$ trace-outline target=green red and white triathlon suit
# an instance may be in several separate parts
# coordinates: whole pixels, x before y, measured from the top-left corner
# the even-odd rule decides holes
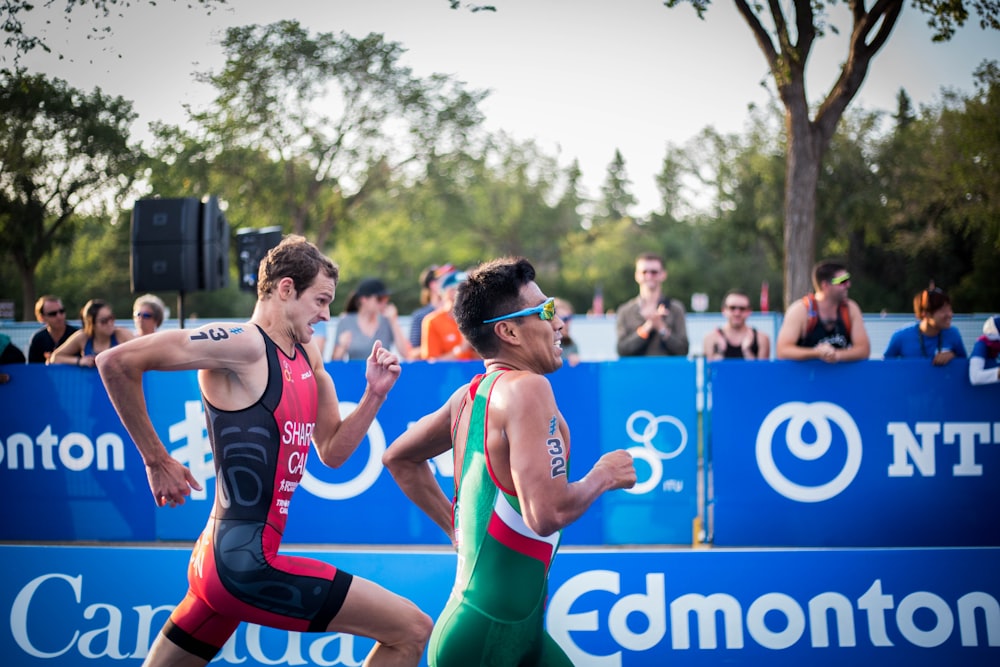
[[[428,648],[429,667],[512,666],[538,665],[572,667],[571,661],[544,628],[544,612],[549,568],[559,546],[560,532],[543,538],[526,526],[520,511],[520,503],[513,490],[503,489],[494,476],[485,444],[489,397],[495,383],[505,371],[501,370],[474,379],[455,424],[473,399],[463,462],[456,461],[456,492],[454,526],[459,550],[456,581],[446,606],[435,624]]]
[[[231,412],[215,408],[204,399],[216,473],[216,495],[213,511],[192,553],[188,571],[189,590],[161,632],[184,650],[210,661],[242,621],[291,631],[323,633],[342,606],[353,576],[327,563],[305,558],[278,554],[291,497],[302,476],[318,409],[317,387],[307,355],[299,344],[290,358],[261,330],[265,342],[268,367],[267,385],[259,401],[247,408]],[[228,336],[229,330],[220,329],[211,335]]]

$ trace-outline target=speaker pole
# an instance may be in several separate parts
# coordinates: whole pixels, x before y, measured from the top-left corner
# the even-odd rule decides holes
[[[177,305],[178,309],[178,314],[179,328],[182,329],[184,328],[185,315],[184,304],[184,291],[180,290],[178,293]]]

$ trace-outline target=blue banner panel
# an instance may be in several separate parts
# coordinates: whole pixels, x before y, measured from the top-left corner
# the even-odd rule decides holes
[[[154,539],[152,516],[154,510],[142,460],[113,409],[95,370],[68,366],[12,365],[3,367],[12,379],[0,388],[2,399],[0,430],[0,505],[9,509],[0,515],[0,539],[49,541],[88,540],[148,541]]]
[[[553,564],[547,614],[547,629],[578,667],[657,667],[661,665],[759,667],[874,665],[993,667],[1000,659],[1000,549],[762,550],[563,550]],[[16,667],[97,667],[141,664],[160,627],[185,592],[188,549],[162,548],[0,546],[7,573],[0,581],[0,606],[10,622],[0,625],[0,656]],[[363,550],[332,551],[295,549],[289,553],[321,559],[406,596],[435,619],[443,607],[454,578],[455,555],[447,550],[415,552]],[[306,665],[360,665],[373,644],[371,640],[332,633],[289,633],[243,624],[212,664],[248,667]]]
[[[603,513],[605,544],[691,544],[693,524],[697,511],[698,429],[695,390],[695,363],[684,358],[662,358],[640,359],[630,358],[601,364],[600,394],[601,398],[601,452],[627,448],[636,461],[637,483],[633,489],[613,492],[605,496]]]
[[[156,432],[172,456],[189,466],[201,486],[182,506],[157,508],[150,494],[142,461],[109,402],[96,372],[86,368],[26,366],[13,368],[0,429],[0,463],[4,484],[0,485],[0,502],[32,508],[32,520],[10,512],[0,521],[0,539],[62,541],[99,539],[123,541],[194,540],[207,522],[215,492],[215,472],[196,372],[155,372],[144,377],[147,406]],[[293,499],[285,536],[285,542],[368,544],[447,544],[447,536],[404,495],[381,464],[381,454],[411,423],[442,405],[455,390],[482,370],[482,364],[473,362],[408,363],[355,454],[336,471],[323,465],[318,456],[309,456],[303,480]],[[599,366],[584,364],[559,370],[549,378],[573,434],[571,479],[580,479],[599,457]],[[328,363],[338,391],[342,415],[351,413],[364,392],[364,362]],[[600,501],[564,533],[564,544],[604,544]],[[452,458],[449,453],[434,462],[439,481],[450,498],[454,487]]]
[[[711,444],[714,491],[714,544],[722,546],[1000,546],[1000,385],[972,387],[967,380],[967,361],[959,359],[941,368],[922,361],[869,361],[831,366],[820,362],[775,362],[768,364],[709,363],[713,410]]]

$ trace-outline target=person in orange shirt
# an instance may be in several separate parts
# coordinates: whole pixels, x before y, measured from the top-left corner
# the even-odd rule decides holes
[[[466,273],[459,271],[446,274],[441,280],[442,304],[438,310],[425,317],[422,323],[420,358],[426,360],[477,360],[481,358],[462,335],[451,311],[454,304],[458,285],[466,280]]]

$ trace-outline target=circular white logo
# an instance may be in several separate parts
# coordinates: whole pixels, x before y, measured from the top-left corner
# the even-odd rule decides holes
[[[778,406],[767,415],[758,432],[756,443],[756,459],[761,474],[771,487],[780,494],[790,499],[802,502],[818,502],[830,499],[842,492],[852,481],[860,468],[862,455],[862,441],[857,425],[848,413],[838,405],[826,402],[805,403],[801,402],[789,402]],[[785,444],[792,455],[802,461],[818,461],[829,451],[833,438],[830,422],[835,423],[843,434],[847,448],[847,455],[842,469],[828,482],[815,486],[804,486],[791,481],[779,470],[774,458],[773,441],[777,429],[787,420]],[[812,443],[803,441],[803,428],[808,424],[815,432],[815,439]]]
[[[681,421],[670,415],[656,416],[646,410],[640,410],[631,414],[626,424],[626,431],[632,440],[643,445],[631,447],[627,450],[635,459],[645,461],[651,470],[649,479],[637,482],[631,489],[625,491],[637,495],[647,493],[658,487],[663,477],[663,461],[677,457],[686,447],[688,436],[685,426]]]
[[[300,484],[309,492],[319,497],[331,500],[341,500],[359,496],[373,485],[378,478],[382,469],[381,458],[387,447],[385,434],[377,420],[373,420],[367,432],[367,438],[370,449],[368,459],[362,471],[354,478],[345,482],[336,483],[323,481],[310,474],[308,470],[304,470]],[[346,402],[341,402],[339,406],[342,419],[347,417],[357,407],[356,403]],[[358,446],[363,447],[364,443]]]

